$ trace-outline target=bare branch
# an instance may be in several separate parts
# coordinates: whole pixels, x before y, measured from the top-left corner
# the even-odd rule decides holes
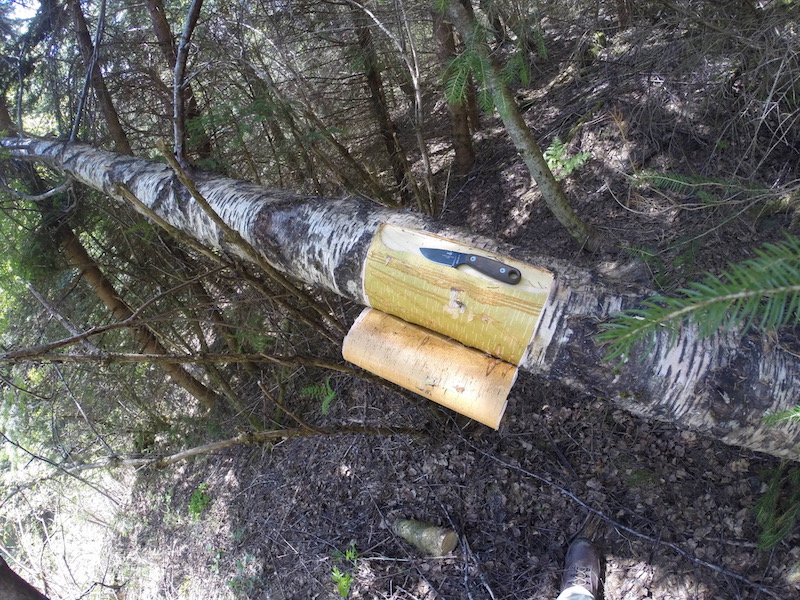
[[[200,353],[188,354],[105,353],[100,356],[93,354],[59,354],[46,349],[41,352],[35,351],[42,346],[7,353],[0,355],[0,362],[13,363],[28,361],[59,363],[173,363],[196,364],[219,363],[268,363],[295,366],[319,367],[348,374],[357,374],[356,370],[342,364],[330,362],[317,357],[302,355],[272,355],[263,353],[243,354]]]
[[[162,142],[158,144],[159,149],[175,172],[178,178],[201,208],[222,232],[227,241],[243,251],[248,258],[256,264],[278,284],[286,290],[302,300],[317,312],[327,326],[333,331],[341,335],[345,333],[344,329],[321,304],[294,284],[261,256],[243,236],[220,217],[199,190],[194,181],[186,171],[170,153]],[[320,329],[318,325],[312,322],[301,311],[293,311],[299,318],[316,329]],[[323,333],[328,333],[322,328]]]
[[[53,306],[36,290],[32,284],[28,283],[26,288],[47,311],[55,319],[73,336],[80,336],[81,332],[63,315]],[[100,355],[102,350],[84,338],[81,342],[92,355]]]
[[[173,86],[173,113],[174,157],[182,167],[186,168],[188,164],[186,152],[186,134],[185,111],[186,97],[184,89],[187,84],[185,74],[188,57],[189,45],[192,34],[196,26],[202,6],[202,0],[192,0],[177,49]]]
[[[340,426],[342,427],[313,429],[306,427],[287,429],[281,429],[244,433],[229,439],[213,442],[168,455],[144,457],[126,457],[112,456],[95,462],[71,465],[60,465],[59,470],[46,478],[51,478],[63,473],[73,476],[81,471],[106,468],[123,467],[162,469],[182,461],[201,455],[240,445],[254,445],[297,437],[348,435],[402,435],[425,436],[425,433],[417,429],[361,426]]]
[[[0,188],[5,192],[17,197],[32,201],[34,202],[50,198],[68,191],[72,185],[72,179],[67,179],[64,183],[59,186],[41,194],[35,195],[29,195],[9,187],[4,184],[0,183]]]
[[[77,140],[77,135],[88,95],[89,90],[94,71],[96,67],[99,54],[99,48],[104,30],[106,7],[106,0],[102,0],[100,7],[100,12],[97,27],[93,44],[93,50],[92,55],[86,66],[86,73],[83,86],[75,112],[72,129],[68,140],[73,141]]]
[[[135,310],[124,320],[101,326],[94,327],[78,334],[52,342],[18,350],[10,351],[0,354],[0,361],[13,362],[54,351],[60,348],[84,341],[89,338],[115,329],[139,326],[143,320],[139,318],[143,311],[157,301],[209,275],[220,271],[224,267],[220,267],[209,272],[199,275],[157,295],[146,301]],[[93,356],[96,361],[98,356]]]

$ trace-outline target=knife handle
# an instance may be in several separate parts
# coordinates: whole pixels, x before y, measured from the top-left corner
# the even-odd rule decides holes
[[[481,256],[470,254],[466,254],[462,264],[468,265],[477,271],[504,283],[515,285],[521,281],[521,271],[502,262]]]

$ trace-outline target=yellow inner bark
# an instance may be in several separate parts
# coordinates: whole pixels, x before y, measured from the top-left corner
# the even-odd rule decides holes
[[[515,365],[519,364],[534,334],[553,281],[553,274],[549,271],[428,233],[384,223],[375,235],[368,254],[365,269],[365,291],[370,306],[454,339],[466,345],[483,351]],[[476,254],[501,261],[519,269],[523,280],[517,285],[504,284],[465,266],[455,268],[433,262],[421,255],[420,246]]]
[[[504,413],[508,394],[516,378],[517,368],[510,364],[463,345],[443,336],[374,309],[366,309],[351,328],[343,343],[343,355],[346,360],[396,384],[489,426],[497,429]]]

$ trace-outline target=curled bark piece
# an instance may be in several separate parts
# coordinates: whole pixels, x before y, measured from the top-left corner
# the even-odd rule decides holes
[[[452,530],[425,522],[413,520],[398,520],[394,526],[395,533],[428,555],[437,556],[448,554],[454,550],[457,544],[457,534]]]
[[[374,374],[490,427],[498,429],[506,407],[508,395],[518,373],[515,366],[428,330],[374,309],[366,309],[356,321],[345,339],[343,346],[343,358]]]

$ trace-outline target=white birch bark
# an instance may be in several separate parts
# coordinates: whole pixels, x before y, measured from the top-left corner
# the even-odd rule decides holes
[[[667,331],[619,369],[602,361],[603,350],[592,341],[599,325],[618,309],[633,306],[650,292],[608,281],[555,259],[536,257],[494,242],[440,226],[436,221],[408,212],[390,210],[361,199],[307,197],[202,173],[195,174],[198,187],[217,213],[276,268],[301,281],[364,304],[363,266],[372,237],[381,223],[392,223],[435,233],[516,258],[554,272],[555,284],[542,312],[539,329],[519,367],[565,385],[578,393],[606,399],[637,415],[705,433],[728,443],[794,460],[800,459],[800,423],[785,421],[772,427],[763,423],[766,414],[788,410],[800,402],[800,361],[797,354],[778,346],[767,348],[757,336],[726,334],[701,341],[691,327],[683,330],[676,345],[670,344]],[[123,182],[143,203],[169,223],[207,245],[245,257],[241,251],[225,242],[219,229],[195,202],[166,165],[102,151],[83,145],[43,140],[8,138],[1,143],[16,157],[37,160],[121,201],[113,187]]]

